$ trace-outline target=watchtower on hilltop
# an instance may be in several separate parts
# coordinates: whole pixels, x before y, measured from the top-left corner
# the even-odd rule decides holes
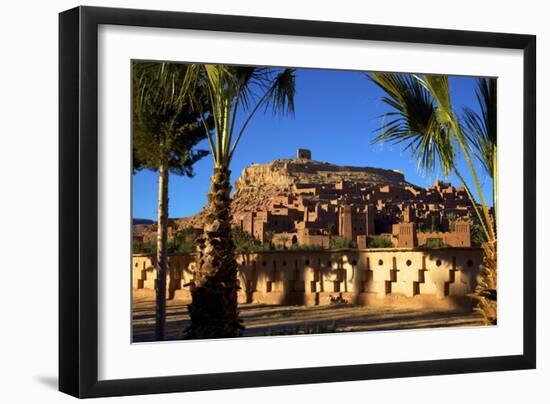
[[[297,158],[300,159],[304,159],[311,160],[311,151],[308,149],[298,149],[297,152]]]

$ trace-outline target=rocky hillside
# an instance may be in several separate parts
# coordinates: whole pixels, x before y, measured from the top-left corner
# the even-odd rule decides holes
[[[278,159],[266,164],[254,164],[243,170],[241,177],[235,183],[236,190],[252,188],[260,188],[266,186],[289,190],[299,184],[317,184],[336,183],[343,180],[352,182],[369,183],[375,185],[381,185],[391,183],[405,183],[404,175],[398,171],[367,167],[342,166],[305,159]]]
[[[244,169],[241,176],[235,181],[232,207],[233,215],[238,216],[242,212],[261,211],[268,207],[276,196],[294,193],[297,188],[309,185],[335,183],[345,181],[376,185],[392,184],[405,186],[410,184],[406,183],[404,175],[398,171],[367,167],[342,166],[306,159],[295,158],[293,159],[278,159],[266,164],[254,164]],[[182,226],[202,227],[204,220],[202,212],[189,218],[176,219],[177,223]]]

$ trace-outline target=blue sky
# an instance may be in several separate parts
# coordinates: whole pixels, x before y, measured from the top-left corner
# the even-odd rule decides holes
[[[423,176],[409,152],[402,150],[402,145],[370,144],[381,124],[381,115],[390,110],[381,100],[383,92],[360,72],[308,69],[297,69],[296,77],[295,116],[274,116],[270,113],[258,112],[247,128],[232,161],[232,183],[239,177],[243,169],[253,163],[267,163],[274,159],[294,157],[298,147],[312,150],[312,159],[342,165],[367,166],[403,170],[406,180],[419,186],[428,187],[442,175]],[[194,215],[205,205],[213,163],[210,155],[195,164],[195,176],[191,178],[171,175],[169,181],[169,216],[174,218]],[[133,175],[133,217],[156,220],[157,204],[157,172],[142,171]],[[478,110],[475,94],[475,78],[455,76],[450,78],[452,101],[456,109],[465,106]],[[481,180],[486,201],[492,205],[492,181],[478,165],[476,172],[481,173]],[[463,160],[458,162],[459,169],[469,185],[473,185],[468,168]],[[460,186],[458,179],[450,175],[449,180],[456,186]],[[205,140],[198,147],[209,149]]]

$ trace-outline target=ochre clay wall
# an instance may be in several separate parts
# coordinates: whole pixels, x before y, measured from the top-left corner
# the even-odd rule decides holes
[[[339,250],[327,251],[275,251],[238,255],[240,285],[239,302],[245,303],[323,305],[330,303],[331,297],[340,297],[352,304],[409,307],[459,308],[472,303],[466,295],[474,290],[476,277],[482,258],[482,250],[477,248],[446,248],[430,250],[390,249]],[[190,299],[189,288],[184,285],[192,281],[195,264],[195,256],[191,254],[181,255],[169,255],[168,296],[174,298]],[[154,295],[156,273],[154,269],[154,257],[146,255],[134,255],[132,261],[132,271],[133,291],[135,295]]]

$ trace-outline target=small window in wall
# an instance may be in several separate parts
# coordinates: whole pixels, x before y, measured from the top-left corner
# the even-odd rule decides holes
[[[470,259],[468,259],[467,264],[468,267],[472,267],[473,265],[473,261]]]
[[[310,265],[310,263],[309,259],[306,259],[305,261],[305,265],[308,266]]]
[[[327,261],[327,266],[331,267],[332,266],[332,262],[330,261],[331,260]]]
[[[413,265],[412,264],[411,260],[410,259],[406,261],[406,265],[409,266]]]
[[[379,259],[378,264],[380,266],[382,266],[384,263],[382,259]]]
[[[442,262],[440,259],[437,259],[436,262],[436,266],[439,266],[437,267],[441,266]]]
[[[357,260],[353,259],[355,260],[352,260],[351,264],[353,265],[351,266],[356,266],[357,264]]]

